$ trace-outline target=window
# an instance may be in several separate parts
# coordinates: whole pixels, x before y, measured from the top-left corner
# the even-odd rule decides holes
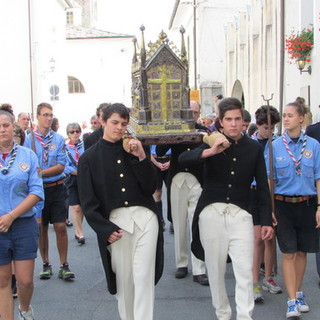
[[[81,81],[74,77],[70,76],[68,76],[68,92],[71,93],[85,93],[85,91],[84,87],[81,82]]]
[[[74,20],[73,13],[72,11],[67,11],[66,14],[66,24],[68,25],[72,25],[74,24]]]

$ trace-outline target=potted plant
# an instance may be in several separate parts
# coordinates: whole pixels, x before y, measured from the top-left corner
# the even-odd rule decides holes
[[[313,36],[314,31],[313,27],[311,28],[305,28],[299,32],[292,31],[285,41],[286,41],[286,49],[288,53],[290,59],[295,60],[310,62],[310,54],[313,47]]]

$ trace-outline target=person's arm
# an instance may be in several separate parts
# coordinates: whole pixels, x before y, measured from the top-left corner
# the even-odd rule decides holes
[[[137,181],[143,194],[147,196],[152,196],[156,189],[156,173],[154,168],[150,159],[146,157],[146,155],[142,145],[140,141],[135,139],[130,139],[129,143],[130,149],[129,153],[138,158],[138,161],[133,158],[132,165],[133,170],[134,170]]]
[[[82,208],[85,216],[88,223],[91,227],[96,233],[99,239],[105,242],[106,246],[110,244],[109,239],[112,233],[117,232],[121,229],[117,225],[113,223],[109,220],[102,214],[101,209],[100,201],[95,193],[94,181],[97,175],[91,172],[89,164],[90,160],[83,156],[81,156],[78,165],[78,188],[79,196]]]
[[[0,232],[7,232],[14,220],[18,218],[22,215],[30,210],[35,206],[37,202],[41,200],[41,198],[33,194],[28,194],[28,196],[15,208],[6,214],[0,217],[0,226],[3,226],[0,230]]]
[[[152,154],[151,155],[151,159],[150,159],[153,164],[161,170],[162,170],[162,163],[158,162]]]
[[[320,207],[319,203],[320,195],[320,179],[317,179],[316,182],[317,195],[318,201],[317,206],[316,217],[316,221],[317,223],[316,228],[320,228]]]
[[[226,137],[219,137],[217,138],[216,138],[214,143],[213,144],[211,148],[205,149],[201,155],[201,159],[204,159],[213,156],[222,152],[227,148],[223,146],[223,143],[229,143],[229,142]]]
[[[55,165],[46,169],[41,170],[39,173],[42,177],[49,177],[58,175],[63,172],[65,167],[63,166],[64,165],[59,164]]]
[[[271,199],[267,175],[266,166],[263,153],[261,149],[259,148],[257,156],[257,161],[255,171],[255,179],[257,183],[258,200],[259,200],[260,212],[261,226],[267,226],[272,228],[272,210]]]
[[[29,192],[22,202],[6,214],[0,217],[0,225],[5,227],[1,230],[0,231],[5,232],[7,231],[15,219],[19,218],[19,217],[32,209],[39,201],[44,199],[44,193],[43,189],[42,180],[38,175],[37,169],[38,165],[38,161],[36,156],[33,152],[29,152],[29,159],[27,163],[31,166],[28,172],[28,177],[26,181],[27,187]],[[27,154],[25,159],[27,162]]]

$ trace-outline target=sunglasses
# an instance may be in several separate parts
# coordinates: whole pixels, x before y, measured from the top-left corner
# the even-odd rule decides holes
[[[77,133],[77,134],[81,132],[80,130],[72,130],[74,131],[69,131],[69,134],[72,134]]]

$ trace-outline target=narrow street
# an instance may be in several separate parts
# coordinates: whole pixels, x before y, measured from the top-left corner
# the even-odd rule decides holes
[[[74,227],[68,228],[69,240],[69,262],[71,270],[75,272],[76,276],[75,280],[71,282],[66,282],[58,278],[59,261],[55,247],[55,236],[52,226],[49,231],[50,239],[50,256],[54,274],[50,280],[40,280],[38,276],[42,266],[40,257],[36,260],[35,279],[35,290],[32,304],[34,309],[35,319],[42,320],[119,320],[116,298],[108,293],[99,255],[95,234],[85,221],[84,226],[86,238],[86,245],[80,246],[74,238]],[[191,272],[185,279],[177,279],[173,276],[175,272],[173,235],[169,233],[169,224],[167,223],[165,234],[165,266],[163,275],[156,287],[156,295],[154,320],[216,320],[212,305],[209,287],[205,287],[193,282]],[[318,307],[319,303],[319,281],[315,265],[315,258],[313,254],[309,254],[304,289],[311,312],[302,315],[301,319],[308,320],[315,320],[319,319]],[[287,294],[283,293],[278,295],[264,293],[264,303],[256,305],[253,316],[254,320],[285,320]],[[235,311],[234,292],[235,282],[231,262],[227,267],[226,280],[228,294],[234,311]],[[278,269],[281,274],[280,256],[278,252]],[[282,278],[278,275],[279,284],[284,288]],[[17,300],[15,311],[17,320]],[[234,312],[232,320],[236,319]]]

